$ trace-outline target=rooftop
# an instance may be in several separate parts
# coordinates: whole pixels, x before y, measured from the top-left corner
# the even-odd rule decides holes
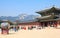
[[[47,15],[48,13],[48,15],[54,12],[54,13],[58,13],[59,15],[60,11],[60,8],[54,7],[55,6],[52,7],[41,11],[35,12],[42,15]]]

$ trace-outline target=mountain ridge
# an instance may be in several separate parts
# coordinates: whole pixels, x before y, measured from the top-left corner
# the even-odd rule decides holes
[[[36,17],[40,16],[38,15],[21,15],[13,17],[11,16],[6,17],[8,16],[0,16],[0,20],[8,20],[12,22],[15,22],[17,20],[20,22],[27,22],[36,21],[37,20]]]

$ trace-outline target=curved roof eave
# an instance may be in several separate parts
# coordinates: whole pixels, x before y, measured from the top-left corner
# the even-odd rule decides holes
[[[55,7],[51,7],[53,8],[46,9],[41,11],[35,12],[40,14],[43,13],[44,13],[53,9],[54,10],[58,10],[60,13],[60,9]]]

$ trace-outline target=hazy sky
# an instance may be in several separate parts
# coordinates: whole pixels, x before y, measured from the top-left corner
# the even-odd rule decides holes
[[[38,14],[34,12],[41,10],[42,10],[46,8],[52,7],[54,4],[56,7],[60,7],[60,0],[0,0],[0,16],[18,16],[20,14],[32,14],[36,15]]]

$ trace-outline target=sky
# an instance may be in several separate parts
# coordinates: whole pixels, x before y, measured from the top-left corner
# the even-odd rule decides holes
[[[0,0],[0,16],[17,16],[21,14],[25,14],[34,15],[40,15],[35,12],[40,11],[46,8],[49,8],[53,6],[54,4],[55,6],[60,8],[60,0]]]

